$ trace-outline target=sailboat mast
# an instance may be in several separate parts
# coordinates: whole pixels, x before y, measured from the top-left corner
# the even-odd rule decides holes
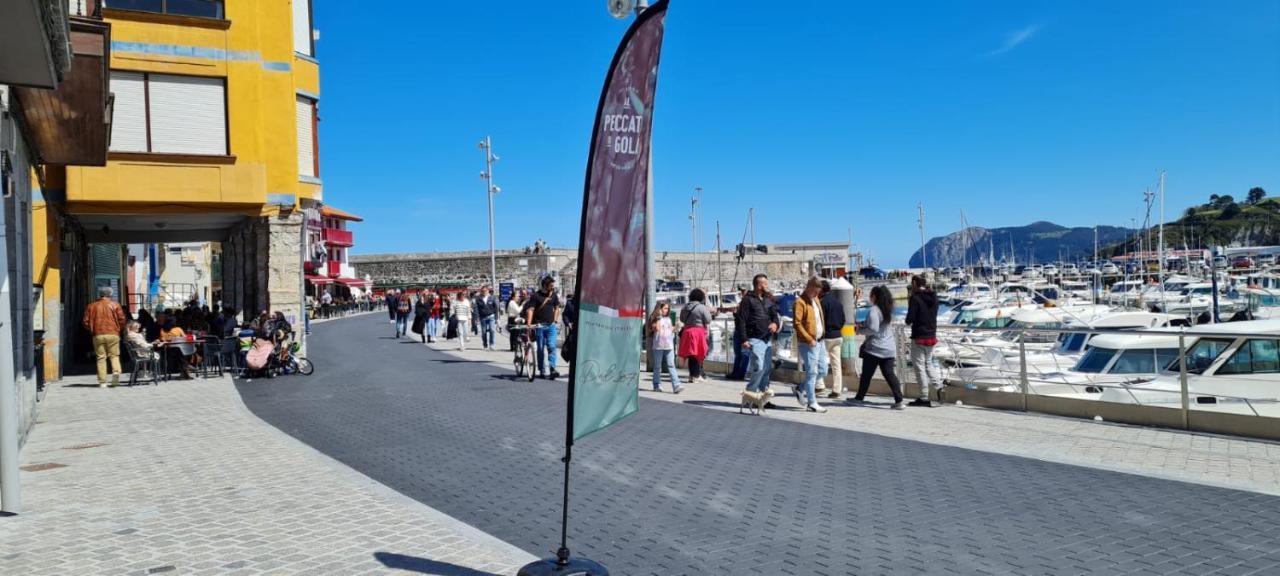
[[[927,253],[925,249],[924,212],[922,203],[918,203],[918,224],[921,242],[921,249],[922,267],[926,272],[928,269]]]

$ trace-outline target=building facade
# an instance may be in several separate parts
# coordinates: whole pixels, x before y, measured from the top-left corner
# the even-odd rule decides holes
[[[307,218],[308,256],[304,264],[309,296],[318,299],[325,291],[336,297],[361,297],[372,281],[358,276],[350,261],[349,252],[354,245],[354,234],[348,227],[349,223],[364,221],[361,217],[326,205],[306,211]]]
[[[221,301],[242,311],[279,310],[297,322],[303,313],[304,211],[323,202],[318,140],[319,68],[313,40],[310,0],[253,1],[71,0],[72,9],[99,15],[111,28],[108,86],[115,102],[106,165],[46,170],[46,245],[36,248],[36,258],[47,261],[46,281],[61,285],[61,310],[46,306],[45,317],[65,329],[46,336],[46,375],[57,378],[63,365],[87,361],[87,336],[78,330],[79,314],[92,295],[94,274],[111,274],[114,265],[127,277],[129,270],[109,257],[120,252],[99,246],[215,242]]]

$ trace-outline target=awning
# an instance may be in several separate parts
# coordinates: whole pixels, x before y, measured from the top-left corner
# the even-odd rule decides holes
[[[336,280],[340,283],[349,286],[367,286],[371,283],[369,281],[360,279],[350,278],[341,277]]]
[[[305,279],[309,282],[316,285],[326,285],[334,283],[334,279],[329,277],[314,275],[305,275]]]

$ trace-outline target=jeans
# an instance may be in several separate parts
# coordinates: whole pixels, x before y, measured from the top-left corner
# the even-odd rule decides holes
[[[482,347],[487,348],[493,348],[495,345],[495,315],[489,315],[481,318],[481,327]]]
[[[828,368],[827,350],[820,342],[812,346],[803,343],[799,343],[799,353],[803,371],[805,372],[804,389],[807,401],[807,405],[811,406],[817,404],[815,389],[817,381],[824,376]]]
[[[859,386],[855,399],[859,401],[863,400],[871,382],[872,375],[878,367],[881,371],[892,392],[895,403],[902,402],[902,390],[900,382],[894,371],[895,358],[880,358],[869,354],[864,357]]]
[[[912,342],[911,347],[911,359],[916,379],[921,388],[920,398],[929,399],[931,386],[941,393],[942,383],[937,363],[933,355],[935,346],[927,346]]]
[[[748,339],[750,347],[747,351],[750,358],[750,362],[748,370],[748,381],[746,389],[753,392],[762,392],[768,389],[773,365],[773,348],[770,342],[757,338]]]
[[[750,360],[750,355],[744,352],[742,345],[742,340],[735,335],[733,339],[733,352],[734,352],[732,369],[728,377],[731,379],[744,379],[747,372]]]
[[[652,381],[653,389],[656,391],[660,390],[661,372],[665,368],[670,376],[672,383],[673,392],[681,388],[681,384],[675,364],[675,351],[670,349],[664,350],[658,350],[654,349],[652,353],[654,357],[655,364],[653,372]]]
[[[439,323],[438,318],[432,316],[428,318],[426,325],[426,334],[429,339],[433,339],[437,336],[438,332],[438,327]]]
[[[841,356],[843,341],[842,337],[823,339],[820,344],[825,348],[829,368],[824,383],[826,388],[838,394],[842,392],[844,388],[843,381],[843,371]]]
[[[108,359],[110,363],[111,373],[113,383],[117,382],[121,373],[120,354],[120,336],[113,334],[94,335],[92,339],[95,350],[98,384],[107,384],[107,374]]]
[[[467,340],[467,328],[470,323],[469,319],[459,317],[457,320],[457,331],[459,343],[459,349],[465,351]]]
[[[558,328],[555,324],[535,328],[535,336],[537,353],[538,369],[539,373],[545,373],[544,366],[548,364],[552,372],[556,371],[557,362],[556,355]]]
[[[397,337],[402,336],[406,334],[409,321],[409,315],[401,315],[397,314],[395,318],[396,333]]]

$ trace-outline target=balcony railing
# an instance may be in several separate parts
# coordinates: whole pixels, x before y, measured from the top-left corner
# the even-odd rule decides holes
[[[323,238],[326,243],[341,246],[353,246],[353,236],[351,231],[328,228],[323,230]]]

